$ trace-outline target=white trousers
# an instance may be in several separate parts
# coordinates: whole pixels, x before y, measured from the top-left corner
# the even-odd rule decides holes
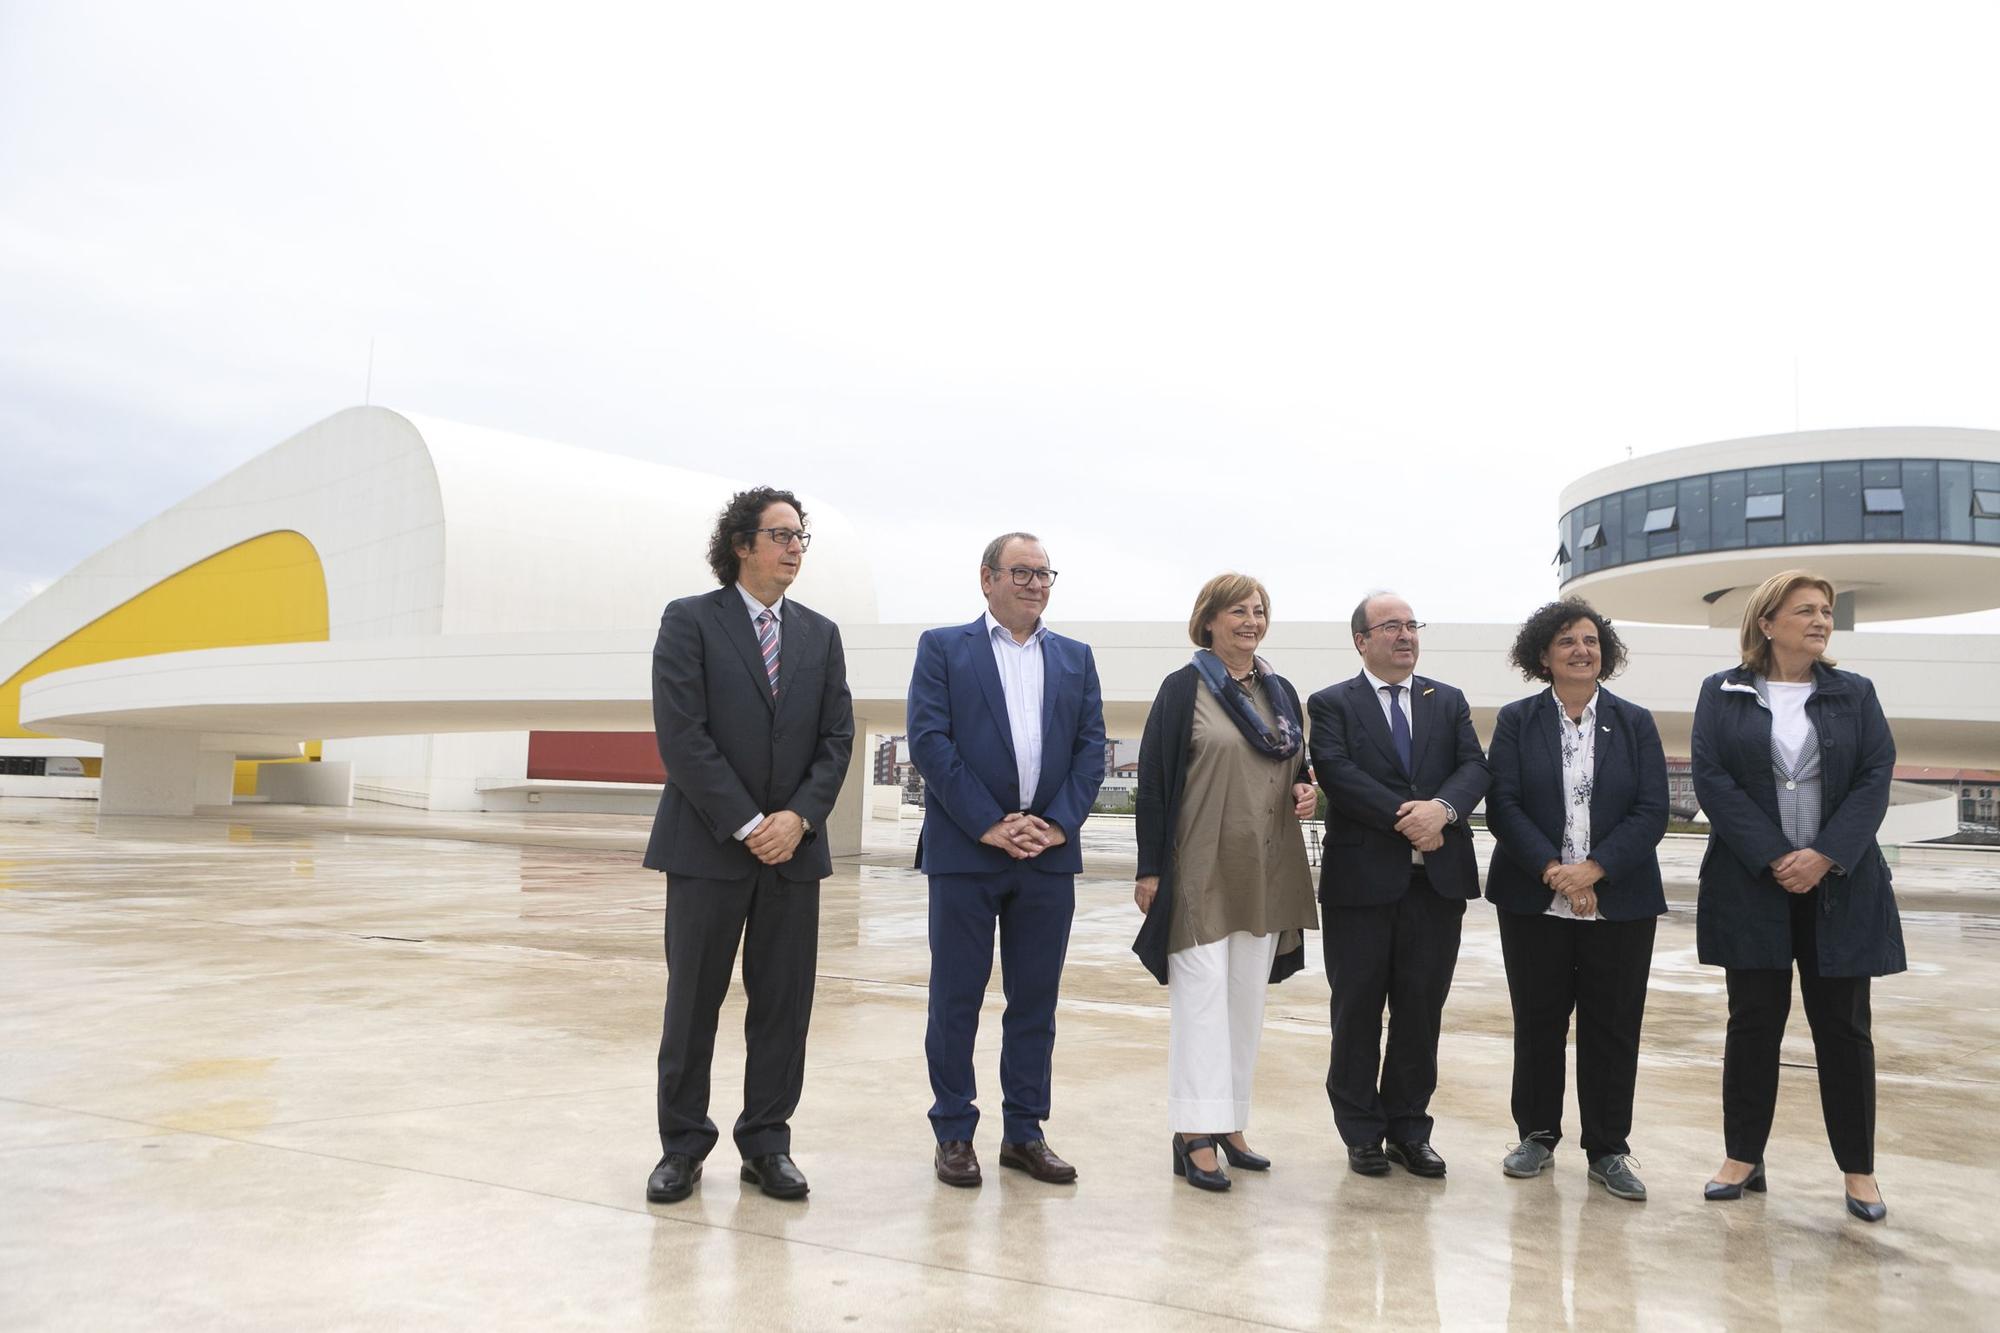
[[[1169,957],[1170,1039],[1168,1068],[1170,1129],[1181,1134],[1239,1132],[1247,1128],[1253,1081],[1277,936],[1234,932],[1224,939],[1174,952]]]

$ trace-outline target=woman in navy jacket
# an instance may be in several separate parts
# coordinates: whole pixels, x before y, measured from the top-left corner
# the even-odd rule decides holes
[[[1608,620],[1578,598],[1546,604],[1524,622],[1509,657],[1527,679],[1549,682],[1550,688],[1500,709],[1489,754],[1492,783],[1486,803],[1488,827],[1496,839],[1485,891],[1496,907],[1515,1027],[1512,1109],[1520,1141],[1501,1164],[1509,1177],[1534,1177],[1549,1166],[1562,1135],[1565,1051],[1572,1009],[1577,1017],[1578,1102],[1589,1177],[1617,1197],[1643,1201],[1646,1193],[1628,1158],[1639,1043],[1657,917],[1666,910],[1656,850],[1667,826],[1668,794],[1664,753],[1652,714],[1600,687],[1625,664],[1625,648]]]
[[[1823,1114],[1852,1215],[1872,1223],[1887,1214],[1873,1176],[1875,1088],[1868,979],[1906,969],[1899,914],[1876,835],[1887,809],[1895,756],[1893,740],[1871,681],[1837,669],[1825,654],[1833,628],[1834,589],[1827,581],[1797,570],[1770,577],[1750,598],[1741,625],[1742,664],[1705,680],[1693,720],[1692,763],[1696,794],[1712,828],[1700,874],[1697,935],[1700,962],[1726,968],[1729,1010],[1723,1077],[1726,1160],[1705,1191],[1708,1199],[1733,1199],[1765,1188],[1763,1156],[1775,1108],[1781,1043],[1790,1006],[1794,960],[1814,1042]]]

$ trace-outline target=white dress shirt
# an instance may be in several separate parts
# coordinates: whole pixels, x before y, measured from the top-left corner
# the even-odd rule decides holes
[[[1042,644],[1048,630],[1038,621],[1025,644],[1017,643],[1010,631],[996,621],[990,611],[983,617],[1006,703],[1011,741],[1016,758],[1019,789],[1019,809],[1026,810],[1032,803],[1039,781],[1042,758],[1042,714],[1045,686]]]
[[[1557,712],[1561,751],[1564,804],[1564,828],[1559,858],[1564,865],[1578,864],[1588,859],[1591,846],[1591,826],[1590,805],[1594,782],[1594,751],[1596,742],[1598,693],[1594,692],[1582,711],[1580,722],[1572,722],[1562,701],[1551,693],[1552,704]],[[1578,915],[1565,895],[1556,892],[1546,914],[1564,919],[1599,920],[1598,914]]]
[[[1374,691],[1393,739],[1395,724],[1392,709],[1400,712],[1410,733],[1412,764],[1418,751],[1411,696],[1412,686],[1416,678],[1412,675],[1395,686],[1375,676],[1364,666],[1361,673]],[[1455,822],[1457,816],[1454,808],[1440,798],[1434,798],[1447,809],[1449,822]],[[1412,864],[1424,864],[1423,853],[1412,850]]]
[[[754,636],[756,632],[758,618],[768,609],[774,617],[772,629],[778,641],[780,654],[782,660],[782,624],[784,601],[783,595],[768,608],[744,587],[739,581],[735,586],[742,598],[751,621]],[[736,840],[744,840],[762,823],[765,816],[759,812],[733,834]]]

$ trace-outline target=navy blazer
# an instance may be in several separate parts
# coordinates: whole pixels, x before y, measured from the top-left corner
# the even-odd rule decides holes
[[[1606,872],[1596,888],[1599,916],[1610,921],[1638,920],[1667,911],[1657,851],[1668,825],[1668,782],[1663,748],[1651,712],[1599,688],[1597,699],[1590,806],[1590,858]],[[1501,708],[1487,759],[1493,780],[1486,804],[1486,824],[1497,840],[1488,868],[1486,895],[1499,909],[1536,916],[1547,911],[1555,895],[1541,880],[1549,861],[1560,861],[1566,813],[1558,705],[1551,688]]]
[[[1771,716],[1746,668],[1739,667],[1710,676],[1701,687],[1695,714],[1691,750],[1695,792],[1712,830],[1700,870],[1697,924],[1698,958],[1705,963],[1729,968],[1790,969],[1793,961],[1788,897],[1770,870],[1770,863],[1793,850],[1780,822],[1771,754]],[[1805,708],[1820,736],[1823,823],[1811,846],[1837,866],[1822,881],[1816,937],[1819,972],[1826,976],[1882,976],[1902,971],[1908,966],[1890,872],[1875,838],[1888,806],[1895,759],[1894,742],[1871,681],[1817,662],[1813,669],[1815,689]]]
[[[924,819],[917,852],[917,868],[935,875],[989,873],[1020,865],[1048,873],[1077,875],[1082,869],[1080,830],[1093,805],[1105,772],[1105,730],[1099,681],[1089,645],[1049,631],[1043,639],[1042,765],[1035,792],[1023,794],[1000,677],[983,617],[967,625],[933,629],[920,636],[907,702],[910,756],[925,780]],[[978,840],[986,831],[1010,813],[1026,810],[1061,828],[1067,840],[1022,863]]]
[[[1415,773],[1405,774],[1396,753],[1380,699],[1360,673],[1315,693],[1309,703],[1311,765],[1327,801],[1320,893],[1324,905],[1359,906],[1399,901],[1412,878],[1411,843],[1395,830],[1397,808],[1410,799],[1443,799],[1460,817],[1444,828],[1442,848],[1425,854],[1425,868],[1433,891],[1446,898],[1478,898],[1478,871],[1467,819],[1489,789],[1489,771],[1460,690],[1414,674],[1409,679]]]
[[[657,742],[667,777],[644,860],[646,868],[697,878],[737,880],[754,877],[761,864],[733,834],[753,817],[789,808],[815,826],[777,873],[793,881],[822,880],[831,870],[827,840],[820,835],[835,803],[851,757],[854,725],[840,636],[836,624],[787,596],[781,613],[779,687],[774,699],[748,609],[735,585],[673,601],[664,610],[653,656],[653,702]]]

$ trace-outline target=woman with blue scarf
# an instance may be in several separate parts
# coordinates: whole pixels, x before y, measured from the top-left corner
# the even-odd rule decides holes
[[[1133,949],[1170,992],[1169,1111],[1175,1173],[1202,1190],[1229,1189],[1217,1152],[1239,1169],[1267,1171],[1270,1160],[1250,1150],[1244,1138],[1268,986],[1301,969],[1304,954],[1302,931],[1317,928],[1314,891],[1300,823],[1317,802],[1304,751],[1299,696],[1255,651],[1268,630],[1269,597],[1258,580],[1224,573],[1203,586],[1189,623],[1194,660],[1164,680],[1148,718],[1141,745],[1136,813],[1139,858],[1134,900],[1147,916]]]

